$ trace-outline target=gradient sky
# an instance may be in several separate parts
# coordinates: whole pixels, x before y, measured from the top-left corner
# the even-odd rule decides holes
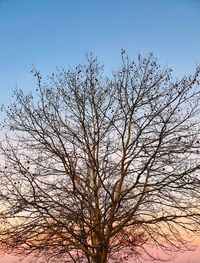
[[[143,55],[153,52],[163,66],[171,66],[174,70],[174,76],[180,77],[194,72],[196,64],[200,62],[200,0],[0,0],[0,103],[7,103],[11,95],[11,90],[16,86],[28,91],[35,88],[33,77],[30,72],[33,65],[45,75],[50,74],[58,67],[69,67],[83,62],[85,53],[92,50],[100,59],[104,63],[106,72],[118,66],[120,59],[120,49],[124,48],[132,58],[139,53]],[[192,254],[185,256],[180,263],[199,263],[197,251],[192,258]]]
[[[33,65],[42,71],[44,75],[52,73],[58,67],[66,67],[73,66],[84,61],[85,52],[93,51],[105,65],[105,68],[108,72],[119,64],[120,56],[120,48],[124,48],[133,57],[140,53],[144,55],[152,51],[164,67],[168,65],[174,69],[174,75],[179,77],[193,72],[196,65],[200,60],[200,0],[194,0],[75,0],[0,0],[0,103],[7,100],[10,95],[9,91],[16,86],[29,90],[33,88],[34,82],[30,71]]]

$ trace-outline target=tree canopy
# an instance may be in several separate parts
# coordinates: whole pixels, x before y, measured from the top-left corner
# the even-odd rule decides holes
[[[15,89],[13,102],[7,107],[1,108],[7,116],[2,126],[6,138],[1,144],[1,157],[4,163],[0,167],[1,184],[0,189],[0,224],[0,237],[1,249],[15,253],[30,256],[32,262],[34,257],[37,262],[85,262],[89,263],[126,262],[131,258],[140,260],[143,256],[155,257],[149,249],[155,246],[166,252],[178,251],[187,247],[186,238],[193,234],[199,234],[200,213],[199,142],[200,107],[199,66],[193,76],[184,77],[179,80],[172,77],[171,69],[161,68],[152,54],[132,61],[122,49],[122,59],[121,66],[106,78],[102,64],[92,55],[87,57],[86,64],[79,65],[74,69],[57,71],[44,81],[39,71],[33,70],[37,84],[36,91],[26,94],[21,90]]]

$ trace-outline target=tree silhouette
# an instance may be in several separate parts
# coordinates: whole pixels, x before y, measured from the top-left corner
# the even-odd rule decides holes
[[[102,66],[93,55],[87,57],[87,63],[70,70],[62,70],[53,75],[45,82],[38,71],[33,70],[37,83],[37,90],[27,95],[20,90],[15,90],[13,102],[7,107],[2,107],[7,116],[3,125],[7,132],[1,146],[3,164],[0,171],[1,179],[0,196],[1,204],[0,217],[1,222],[0,235],[1,249],[31,257],[31,263],[34,257],[37,262],[85,262],[90,263],[125,262],[132,258],[138,260],[145,256],[156,257],[147,250],[153,245],[166,252],[178,251],[187,247],[186,239],[189,234],[199,234],[200,204],[199,155],[200,93],[198,79],[200,70],[198,66],[194,75],[177,80],[172,79],[171,70],[161,68],[152,54],[144,58],[140,56],[133,62],[122,49],[122,64],[109,78],[105,77]]]

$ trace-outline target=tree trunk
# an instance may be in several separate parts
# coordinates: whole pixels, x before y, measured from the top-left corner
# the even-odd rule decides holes
[[[107,263],[107,253],[108,253],[107,249],[101,250],[103,252],[101,252],[98,254],[97,254],[96,258],[94,258],[90,261],[93,263]]]

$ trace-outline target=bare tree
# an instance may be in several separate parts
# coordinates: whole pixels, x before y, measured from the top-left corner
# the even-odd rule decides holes
[[[1,218],[0,239],[2,249],[8,251],[33,257],[39,262],[86,262],[90,263],[125,262],[131,258],[140,259],[145,255],[157,258],[148,251],[151,246],[155,246],[166,252],[178,251],[187,247],[186,238],[194,233],[199,235],[200,207],[199,153],[200,93],[198,78],[200,70],[197,66],[194,76],[185,77],[180,80],[172,80],[171,69],[161,69],[152,54],[145,58],[140,57],[134,62],[122,51],[122,66],[108,78],[104,77],[103,68],[96,58],[88,56],[86,64],[77,66],[75,70],[59,71],[50,77],[46,83],[42,80],[40,72],[33,70],[37,81],[37,90],[27,95],[20,90],[14,91],[14,102],[4,109],[7,115],[4,125],[8,130],[1,146],[2,159],[6,162],[1,166],[1,187],[0,191],[1,205],[0,214]]]

